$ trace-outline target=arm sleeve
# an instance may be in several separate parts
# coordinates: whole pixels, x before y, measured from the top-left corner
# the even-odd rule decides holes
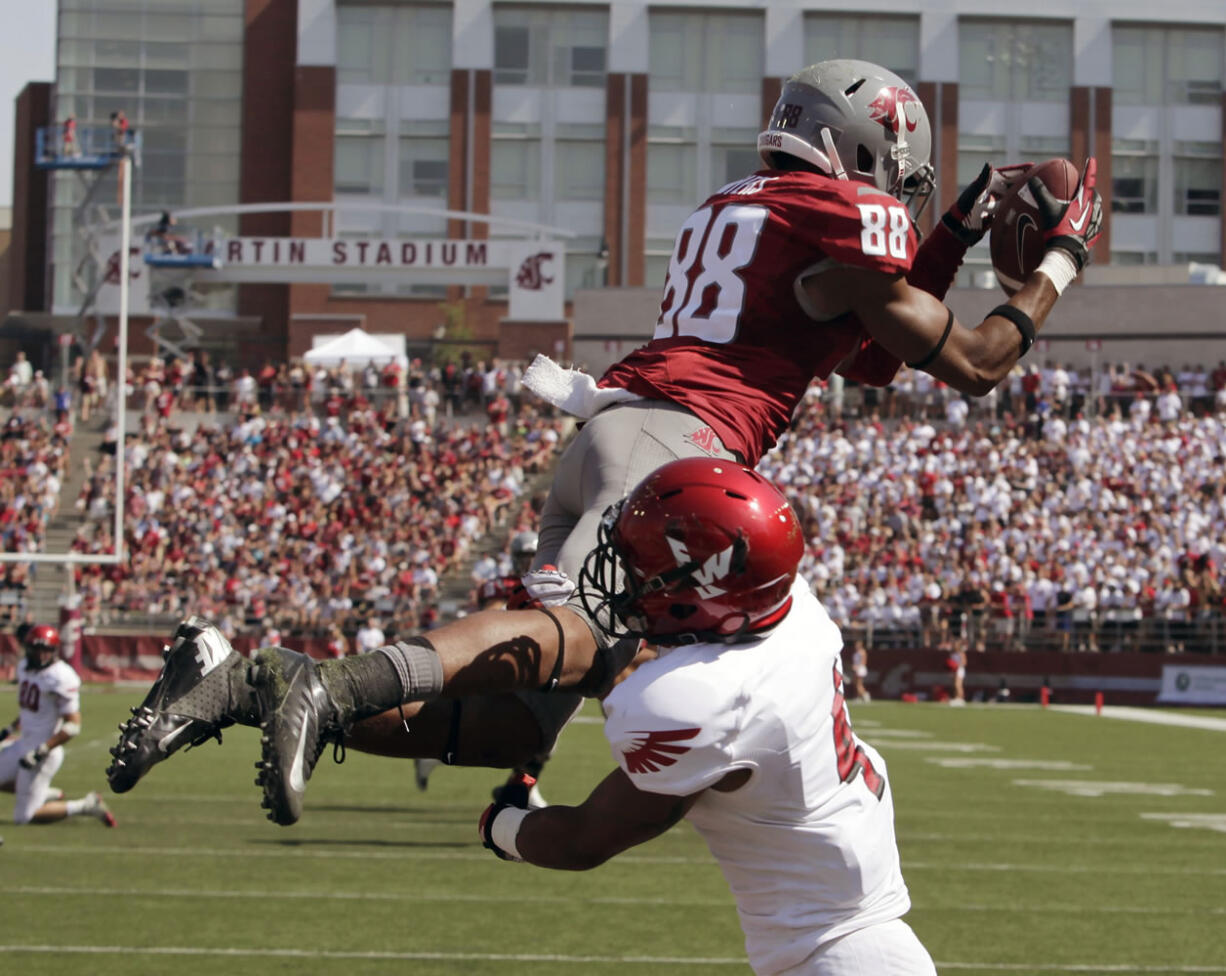
[[[909,284],[943,300],[966,253],[966,248],[945,226],[938,218],[934,231],[919,248],[907,279]]]

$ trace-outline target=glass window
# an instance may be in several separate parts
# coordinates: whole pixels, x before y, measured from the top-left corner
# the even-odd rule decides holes
[[[919,49],[919,21],[917,17],[862,14],[840,14],[810,13],[805,16],[805,64],[836,58],[853,58],[865,60],[887,67],[914,85],[918,79]]]
[[[539,126],[496,126],[493,134],[491,150],[491,198],[499,199],[536,200],[540,194],[540,162],[541,142]]]
[[[1163,104],[1219,104],[1223,87],[1223,30],[1219,28],[1169,28],[1152,25],[1115,25],[1113,29],[1113,80],[1114,98],[1120,104],[1158,105]]]
[[[1150,214],[1157,212],[1158,190],[1158,148],[1156,142],[1141,140],[1116,140],[1112,142],[1112,189],[1110,203],[1113,213]]]
[[[1072,25],[1065,23],[978,18],[964,18],[959,21],[959,81],[962,97],[998,101],[1066,101],[1072,81]]]
[[[740,93],[760,94],[764,68],[764,25],[762,15],[754,13],[662,12],[651,11],[650,16],[649,85],[652,90],[673,91]]]
[[[957,173],[957,184],[959,188],[965,187],[979,175],[985,163],[1000,165],[1004,160],[1006,149],[1006,141],[1004,135],[976,135],[961,133],[958,140]]]
[[[603,87],[605,83],[608,21],[607,14],[604,10],[540,8],[497,6],[494,13],[495,27],[495,83],[547,87]]]
[[[577,290],[603,287],[605,283],[605,272],[608,262],[600,258],[601,241],[597,238],[582,237],[568,241],[565,262],[565,300],[571,300]]]
[[[156,95],[186,95],[188,91],[188,71],[156,69],[144,71],[144,76],[146,93]],[[222,76],[230,83],[220,90],[212,90],[207,84],[209,78],[197,76],[197,94],[208,96],[227,97],[237,98],[241,96],[241,84],[237,75],[227,74]],[[216,77],[222,73],[212,72],[202,75]]]
[[[647,199],[649,203],[692,204],[697,200],[697,146],[692,132],[687,132],[687,136],[678,137],[649,137],[647,156]]]
[[[562,123],[556,127],[554,144],[555,158],[555,200],[603,200],[605,187],[605,127],[601,125],[568,124]]]
[[[93,74],[93,86],[95,91],[102,92],[136,92],[139,88],[139,71],[134,68],[95,68]]]
[[[1220,266],[1221,258],[1220,254],[1213,252],[1208,253],[1196,252],[1174,252],[1172,255],[1172,263],[1177,264],[1196,263],[1194,264],[1208,265],[1216,267]]]
[[[452,27],[450,6],[431,6],[412,6],[399,10],[396,27],[396,63],[399,81],[404,84],[425,85],[448,85],[450,80]]]
[[[391,52],[390,11],[379,8],[342,5],[337,8],[337,79],[339,83],[372,84],[386,84],[391,82]]]
[[[1174,164],[1175,214],[1194,216],[1215,216],[1221,214],[1222,168],[1222,143],[1194,142],[1176,142],[1175,146]]]
[[[1135,251],[1116,251],[1112,250],[1110,256],[1111,265],[1132,266],[1155,265],[1159,262],[1157,252]]]
[[[334,171],[334,187],[336,192],[381,195],[383,191],[383,164],[384,141],[382,137],[365,136],[361,137],[337,135],[335,142]]]
[[[400,150],[399,163],[399,196],[404,197],[425,196],[445,199],[448,191],[449,145],[447,138],[402,137],[399,141]]]
[[[712,182],[721,185],[734,181],[762,168],[764,164],[756,148],[756,130],[742,130],[727,128],[721,128],[712,132]]]

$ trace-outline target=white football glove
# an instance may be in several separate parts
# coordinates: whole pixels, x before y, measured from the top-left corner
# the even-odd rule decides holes
[[[548,565],[524,574],[522,578],[523,585],[529,596],[544,606],[558,606],[566,602],[577,588],[575,582],[554,566]]]

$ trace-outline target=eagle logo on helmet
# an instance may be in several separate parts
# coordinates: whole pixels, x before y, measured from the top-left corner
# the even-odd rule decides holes
[[[898,135],[905,123],[907,131],[915,131],[919,121],[919,113],[907,112],[910,104],[922,109],[922,105],[916,95],[908,88],[889,86],[882,88],[868,106],[871,120],[880,122],[888,129]]]
[[[727,577],[732,569],[734,546],[730,545],[724,549],[711,555],[700,565],[693,570],[692,575],[695,590],[701,598],[707,599],[724,594],[726,590],[713,584],[717,581]],[[679,567],[693,562],[683,541],[670,537],[665,537]]]

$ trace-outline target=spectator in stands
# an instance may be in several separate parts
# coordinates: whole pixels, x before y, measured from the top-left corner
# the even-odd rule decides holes
[[[381,628],[377,619],[373,617],[368,617],[361,628],[356,632],[355,641],[355,653],[367,653],[386,643],[386,637],[384,632]]]

